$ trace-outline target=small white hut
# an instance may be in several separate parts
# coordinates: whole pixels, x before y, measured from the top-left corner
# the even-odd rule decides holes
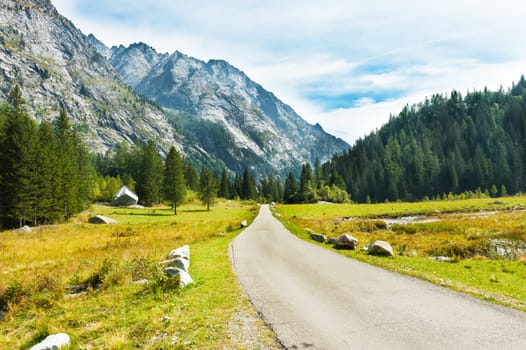
[[[112,202],[114,206],[122,206],[120,207],[135,205],[138,203],[138,198],[137,194],[136,194],[126,186],[123,186],[113,197],[113,202]]]

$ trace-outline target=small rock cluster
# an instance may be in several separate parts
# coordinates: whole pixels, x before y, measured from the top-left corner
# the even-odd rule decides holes
[[[189,284],[193,282],[193,280],[189,274],[188,271],[190,264],[190,253],[189,246],[185,245],[171,251],[165,260],[160,263],[165,266],[164,273],[169,276],[172,277],[180,276],[180,286],[183,288]]]
[[[490,245],[490,254],[498,258],[509,260],[516,260],[522,256],[526,256],[526,242],[520,240],[498,239],[493,239],[489,241]]]
[[[331,238],[327,241],[327,237],[325,235],[313,232],[309,229],[305,229],[307,233],[309,233],[311,239],[318,242],[331,244],[337,249],[344,249],[353,250],[357,248],[359,243],[359,240],[349,234],[343,234],[339,237],[335,237]],[[370,255],[385,256],[394,256],[393,247],[387,242],[379,240],[371,242],[367,247],[363,247]]]

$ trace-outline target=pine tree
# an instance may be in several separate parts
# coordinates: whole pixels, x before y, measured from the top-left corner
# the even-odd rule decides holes
[[[313,185],[313,179],[311,166],[307,163],[302,166],[302,172],[301,170],[299,189],[297,195],[297,201],[302,202],[309,202],[307,203],[315,202],[317,199],[315,188]]]
[[[160,203],[161,199],[163,176],[163,163],[160,155],[159,154],[153,141],[149,140],[142,150],[141,165],[141,170],[136,186],[138,195],[141,202],[148,206],[150,206],[156,203]]]
[[[230,187],[231,187],[225,167],[224,169],[223,167],[220,183],[219,189],[218,196],[224,198],[231,198]]]
[[[74,208],[75,212],[79,212],[84,209],[93,201],[94,187],[96,176],[96,172],[92,162],[92,158],[85,146],[80,139],[78,135],[74,131],[73,136],[75,143],[75,151],[78,170],[78,180],[76,208]]]
[[[78,195],[79,179],[78,155],[75,149],[75,143],[77,142],[65,111],[61,109],[59,117],[54,124],[57,142],[57,167],[58,171],[57,178],[57,196],[62,212],[62,216],[67,219],[80,208]]]
[[[234,180],[234,182],[232,188],[233,195],[234,199],[236,197],[241,198],[242,194],[242,184],[243,182],[241,176],[238,174],[236,174]]]
[[[208,168],[203,168],[200,175],[200,182],[199,197],[203,204],[207,206],[207,210],[210,211],[210,206],[214,203],[217,193],[217,183],[215,183],[214,178]]]
[[[247,200],[252,199],[256,199],[257,195],[257,191],[255,186],[255,182],[251,174],[249,173],[248,168],[245,168],[243,175],[242,181],[241,194],[241,199]]]
[[[46,122],[42,122],[39,128],[39,150],[37,159],[36,159],[38,171],[36,182],[38,194],[37,201],[36,216],[40,222],[49,223],[58,220],[61,210],[56,190],[58,186],[58,148],[55,134],[51,125]]]
[[[3,225],[8,227],[25,225],[25,223],[34,222],[36,204],[37,190],[35,178],[37,173],[36,165],[38,141],[37,128],[36,123],[28,116],[24,106],[25,102],[18,86],[14,87],[9,96],[10,107],[6,108],[6,116],[4,128],[4,136],[1,146],[2,151],[1,158],[0,176],[2,180],[2,185],[0,190],[1,212]]]
[[[294,174],[290,171],[285,181],[284,188],[284,195],[283,195],[285,203],[292,203],[295,201],[296,197],[297,189],[296,180]]]
[[[177,206],[183,203],[186,193],[186,188],[184,176],[184,165],[182,159],[176,149],[172,146],[165,160],[164,177],[163,187],[165,199],[166,199],[170,202],[175,215],[177,215]]]
[[[187,188],[193,191],[198,191],[199,189],[199,177],[195,169],[191,164],[190,162],[186,161],[184,163],[184,175],[186,182],[186,184]]]

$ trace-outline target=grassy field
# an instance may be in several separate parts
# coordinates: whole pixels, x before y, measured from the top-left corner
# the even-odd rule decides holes
[[[294,233],[303,239],[310,240],[306,228],[331,238],[347,232],[360,240],[359,248],[364,247],[374,240],[384,240],[390,242],[396,254],[389,258],[371,256],[359,249],[352,251],[334,250],[342,254],[386,269],[418,277],[460,291],[466,292],[480,298],[511,306],[526,311],[526,244],[526,197],[511,197],[500,199],[478,199],[451,201],[433,201],[417,203],[390,203],[366,205],[344,204],[279,205],[277,209],[281,221]],[[450,261],[444,262],[433,260],[437,256],[447,257]],[[398,222],[392,218],[406,218],[406,222]],[[329,249],[334,249],[330,245],[320,244]],[[498,253],[497,244],[504,246]]]
[[[239,233],[241,221],[253,219],[257,211],[255,206],[236,202],[221,202],[209,212],[204,211],[202,206],[183,206],[178,211],[179,215],[173,216],[169,208],[130,209],[95,206],[67,224],[36,228],[30,233],[0,232],[0,310],[4,309],[0,327],[0,349],[26,349],[47,335],[58,332],[67,332],[72,338],[72,349],[238,349],[259,347],[266,343],[269,347],[275,346],[273,335],[255,316],[255,312],[242,292],[233,273],[228,254],[228,244]],[[163,277],[158,264],[171,250],[185,244],[190,244],[191,258],[190,273],[196,282],[183,289],[174,288],[175,283]],[[88,218],[97,214],[108,216],[119,222],[111,225],[94,225],[87,222]],[[91,286],[81,294],[67,295],[65,286],[87,284]],[[151,283],[145,286],[132,281],[148,277]]]

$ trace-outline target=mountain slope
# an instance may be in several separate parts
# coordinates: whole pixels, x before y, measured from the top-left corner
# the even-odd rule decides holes
[[[328,159],[330,155],[348,149],[349,145],[342,140],[325,133],[319,125],[310,125],[288,106],[258,84],[249,79],[244,73],[223,60],[200,61],[176,51],[173,55],[160,54],[147,45],[140,43],[126,47],[113,47],[110,61],[121,73],[129,85],[139,93],[152,99],[168,111],[174,124],[181,128],[185,134],[200,144],[208,153],[216,155],[223,160],[230,169],[239,172],[248,165],[258,175],[274,172],[283,173],[288,170],[296,168],[302,163]]]
[[[68,20],[59,14],[49,0],[30,0],[22,1],[0,0],[0,101],[5,101],[10,90],[15,84],[19,84],[27,101],[29,113],[39,120],[53,120],[58,114],[60,108],[64,108],[72,120],[73,124],[93,150],[102,152],[122,141],[130,142],[152,139],[165,151],[172,145],[183,151],[183,137],[175,132],[163,112],[128,88],[118,72],[111,65],[90,43],[88,39]],[[186,152],[198,154],[199,150],[187,148]]]

